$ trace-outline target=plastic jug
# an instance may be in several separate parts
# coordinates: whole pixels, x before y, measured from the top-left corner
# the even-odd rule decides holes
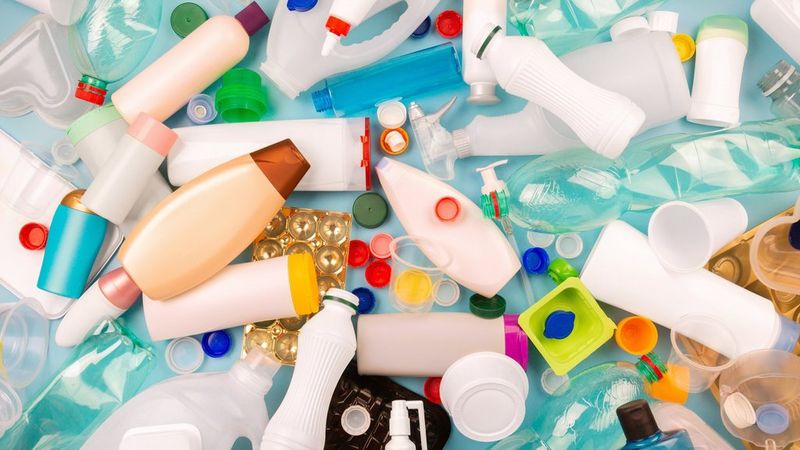
[[[81,448],[85,450],[102,450],[124,448],[166,448],[158,445],[172,444],[174,448],[184,448],[212,450],[229,449],[240,436],[247,437],[254,448],[258,447],[268,416],[263,397],[270,389],[274,375],[281,366],[260,350],[251,350],[245,359],[237,360],[228,372],[204,373],[195,373],[168,379],[154,385],[141,392],[110,416],[91,436]],[[201,446],[197,447],[181,447],[177,443],[190,443],[196,436],[200,437]],[[138,443],[138,447],[131,446],[132,442]]]
[[[352,28],[357,27],[366,17],[370,10],[374,7],[376,0],[334,0],[329,12],[328,18],[326,22],[326,29],[328,30],[321,52],[322,56],[327,56],[343,37],[347,36]]]
[[[752,19],[785,51],[797,62],[800,62],[800,42],[796,37],[800,29],[800,5],[794,0],[756,0],[751,5],[750,12]]]
[[[534,36],[545,41],[555,54],[560,55],[590,43],[595,37],[607,30],[616,22],[626,17],[640,15],[661,5],[665,0],[619,0],[611,2],[587,2],[576,0],[509,0],[509,20],[523,36]]]
[[[738,127],[700,134],[675,134],[656,137],[630,146],[619,160],[613,161],[585,149],[577,149],[541,157],[521,167],[507,181],[510,197],[510,218],[518,226],[548,233],[561,233],[590,230],[611,222],[629,210],[638,211],[648,210],[672,200],[694,202],[744,194],[793,191],[800,188],[800,177],[797,169],[800,164],[800,118],[745,123]]]
[[[328,56],[322,56],[320,52],[327,34],[325,25],[333,0],[320,0],[312,10],[303,12],[293,12],[287,6],[288,0],[280,0],[277,4],[267,43],[266,58],[260,68],[289,98],[295,98],[301,93],[328,76],[362,67],[379,60],[405,41],[433,10],[440,0],[405,0],[408,8],[391,27],[376,37],[356,44],[336,46]],[[403,0],[379,0],[366,17],[371,16]]]

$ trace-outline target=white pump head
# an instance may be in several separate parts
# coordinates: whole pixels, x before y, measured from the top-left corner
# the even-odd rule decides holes
[[[408,409],[412,409],[417,410],[419,419],[420,439],[422,450],[427,450],[427,435],[426,431],[424,407],[424,403],[419,400],[414,401],[394,400],[392,403],[389,427],[389,431],[391,438],[386,448],[395,448],[392,443],[399,441],[394,437],[406,437],[410,436],[410,421],[408,413]],[[413,448],[413,444],[408,448]]]
[[[507,164],[509,160],[500,160],[481,168],[477,168],[476,171],[481,175],[483,182],[482,193],[486,193],[494,191],[500,191],[505,187],[505,183],[498,179],[495,170],[496,167]]]

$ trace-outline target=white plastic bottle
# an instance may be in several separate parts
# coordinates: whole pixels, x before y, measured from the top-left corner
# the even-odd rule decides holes
[[[109,417],[89,438],[80,449],[85,450],[145,450],[181,449],[192,450],[209,450],[230,449],[240,436],[249,439],[253,448],[258,448],[261,441],[261,434],[269,419],[263,397],[271,388],[273,376],[281,366],[261,351],[249,351],[245,359],[237,360],[228,372],[196,373],[168,379],[146,389],[131,399]]]
[[[408,409],[415,409],[418,413],[420,428],[420,434],[421,450],[427,450],[427,443],[426,426],[424,408],[424,403],[418,400],[416,401],[394,400],[391,406],[391,411],[389,425],[390,440],[383,449],[386,450],[416,450],[416,447],[409,437],[411,433],[410,421],[408,413]]]
[[[323,300],[324,308],[304,325],[299,338],[296,364],[287,393],[264,432],[260,450],[320,450],[324,448],[327,414],[331,398],[341,375],[356,352],[356,339],[351,318],[357,311],[359,298],[347,291],[333,288],[327,291]]]
[[[800,63],[800,29],[800,4],[795,0],[756,0],[751,4],[750,13],[752,18],[773,40],[797,62]]]
[[[341,38],[348,35],[350,30],[358,26],[366,17],[369,12],[375,4],[377,0],[333,0],[333,1],[326,24],[327,33],[321,51],[322,56],[327,56],[339,42]]]
[[[518,96],[538,104],[564,121],[590,149],[613,160],[622,153],[630,140],[641,128],[645,120],[645,112],[625,96],[596,86],[577,75],[555,56],[543,41],[532,37],[506,36],[499,25],[486,24],[470,49],[479,59],[488,61],[500,85],[510,94]]]
[[[141,195],[147,188],[150,177],[158,172],[159,167],[178,138],[176,133],[146,113],[141,113],[120,140],[111,156],[102,167],[84,194],[82,200],[83,204],[97,214],[116,224],[121,224],[128,215]]]
[[[463,76],[464,82],[470,86],[470,95],[466,101],[475,104],[497,104],[500,100],[495,93],[497,82],[495,76],[488,62],[480,60],[470,51],[474,41],[481,38],[480,33],[486,23],[504,24],[506,20],[506,0],[463,0],[463,21],[462,46]]]

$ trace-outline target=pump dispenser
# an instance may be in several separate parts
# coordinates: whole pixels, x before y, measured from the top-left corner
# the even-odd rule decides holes
[[[424,406],[422,401],[393,400],[392,405],[389,426],[389,433],[391,438],[384,448],[386,450],[417,450],[415,445],[409,438],[411,431],[408,409],[413,409],[417,410],[419,418],[421,450],[427,450],[427,443]]]

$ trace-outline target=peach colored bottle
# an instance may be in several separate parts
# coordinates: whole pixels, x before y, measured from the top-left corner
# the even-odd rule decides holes
[[[226,266],[250,244],[273,216],[279,211],[286,199],[309,169],[309,164],[291,141],[287,139],[255,152],[239,157],[208,171],[179,188],[155,207],[138,223],[120,249],[118,257],[125,270],[146,296],[154,300],[165,300],[180,294],[206,281]]]
[[[188,35],[180,42],[124,85],[112,95],[112,102],[126,121],[132,123],[140,113],[144,112],[163,122],[188,102],[193,95],[200,93],[245,57],[249,48],[250,37],[270,20],[256,2],[252,2],[234,17],[226,16],[218,16],[212,17]]]

